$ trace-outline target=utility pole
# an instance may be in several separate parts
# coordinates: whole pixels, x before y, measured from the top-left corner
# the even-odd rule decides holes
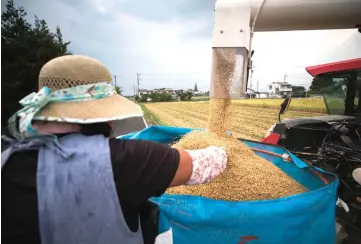
[[[251,71],[250,76],[250,89],[252,89],[253,83],[252,85],[253,78],[252,80],[253,72],[253,66],[250,71]]]
[[[116,81],[116,75],[114,75],[114,79],[115,87],[117,86]]]
[[[252,89],[253,85],[252,82],[253,84],[253,74],[255,66],[253,65],[253,61],[251,64],[250,74],[250,78],[249,82],[250,80],[250,84],[249,88]]]
[[[259,92],[259,78],[257,81],[257,92]]]
[[[141,74],[137,73],[137,95],[139,95],[139,89],[140,79],[140,75]]]

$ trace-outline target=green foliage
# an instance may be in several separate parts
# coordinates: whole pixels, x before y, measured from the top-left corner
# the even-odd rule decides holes
[[[301,86],[292,86],[292,96],[295,97],[306,97],[306,91],[305,87]]]
[[[154,92],[149,94],[148,93],[148,97],[152,99],[152,102],[164,102],[171,101],[172,99],[172,98],[171,94],[164,92]]]
[[[193,95],[192,92],[188,91],[189,92],[182,93],[180,96],[180,100],[183,101],[189,101],[191,100]]]
[[[142,94],[140,97],[140,102],[146,102],[148,98],[148,95],[146,94]]]
[[[143,103],[148,101],[148,99],[151,99],[151,102],[168,102],[172,100],[172,95],[166,92],[152,92],[154,93],[146,94],[142,94],[140,97],[138,96],[135,97],[136,101],[140,102],[144,102]]]
[[[18,101],[30,93],[38,90],[38,76],[41,68],[45,63],[54,58],[62,55],[71,54],[68,50],[68,46],[71,42],[64,42],[60,28],[57,26],[56,33],[51,33],[45,20],[40,19],[35,16],[35,21],[33,27],[25,18],[27,15],[23,7],[15,7],[14,2],[10,0],[5,4],[5,9],[1,16],[2,24],[1,36],[2,64],[1,94],[2,100],[2,129],[7,124],[8,118],[20,108]]]
[[[117,86],[115,86],[115,87],[117,94],[122,95],[122,91],[123,91],[121,87]]]
[[[295,93],[302,93],[306,91],[305,87],[301,86],[292,86],[292,92]]]
[[[320,94],[324,93],[324,89],[333,85],[334,83],[332,77],[317,76],[313,78],[311,85],[309,89],[309,92],[312,94]]]

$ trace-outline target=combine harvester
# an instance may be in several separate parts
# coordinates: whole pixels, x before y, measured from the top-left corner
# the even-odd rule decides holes
[[[254,150],[256,154],[266,159],[277,166],[309,190],[308,192],[272,200],[236,202],[221,201],[195,196],[165,194],[158,198],[152,198],[151,202],[155,203],[154,210],[159,212],[156,218],[152,218],[148,227],[158,229],[156,243],[183,244],[204,243],[211,244],[222,243],[279,244],[284,243],[307,244],[333,244],[337,241],[341,243],[360,243],[360,239],[354,239],[351,232],[346,239],[343,231],[338,231],[336,236],[335,219],[338,182],[337,175],[307,164],[286,149],[289,142],[285,141],[283,131],[276,136],[278,127],[283,126],[288,133],[288,128],[281,122],[275,126],[270,137],[261,142],[240,139],[240,141]],[[251,45],[254,32],[261,31],[281,31],[360,28],[361,20],[360,15],[361,1],[356,0],[219,0],[215,2],[215,18],[213,36],[213,57],[211,91],[211,99],[224,99],[244,97],[246,93],[248,73],[251,66],[252,49]],[[167,144],[172,143],[194,129],[156,126],[120,137],[124,139],[136,139],[151,140]],[[223,93],[218,93],[221,81],[231,84]],[[333,129],[340,132],[351,126],[353,118],[348,125],[342,125]],[[281,114],[285,111],[290,101],[289,97],[285,102]],[[283,146],[270,144],[273,137],[281,139],[275,142]],[[316,68],[310,68],[309,72],[315,72]],[[218,62],[220,56],[225,63]],[[219,76],[228,77],[222,80]],[[337,201],[341,204],[345,205],[343,201]]]
[[[279,145],[285,148],[306,162],[310,165],[324,169],[337,175],[340,180],[340,184],[338,190],[339,201],[338,202],[341,208],[337,208],[338,231],[344,230],[351,238],[361,240],[361,58],[309,67],[306,69],[322,87],[321,88],[324,93],[322,96],[327,110],[328,116],[309,117],[296,119],[285,119],[281,121],[281,115],[286,112],[291,102],[292,97],[287,97],[281,105],[279,116],[279,122],[271,127],[263,141],[265,143]]]

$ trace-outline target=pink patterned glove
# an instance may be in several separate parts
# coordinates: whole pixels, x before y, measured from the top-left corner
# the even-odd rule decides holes
[[[193,170],[190,180],[184,185],[195,185],[209,182],[211,180],[220,174],[226,168],[227,160],[227,155],[225,151],[219,147],[213,146],[204,149],[194,150],[186,150],[192,158],[193,164]]]

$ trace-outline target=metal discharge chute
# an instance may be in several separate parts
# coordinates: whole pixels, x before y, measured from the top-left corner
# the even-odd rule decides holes
[[[221,98],[219,92],[224,96],[227,92],[227,97],[232,98],[239,98],[245,96],[248,76],[247,74],[251,64],[250,53],[253,33],[259,31],[281,31],[304,30],[339,29],[361,28],[361,19],[360,15],[361,5],[361,1],[357,0],[250,0],[215,0],[215,6],[214,25],[212,42],[213,56],[211,94],[211,98]],[[219,84],[220,80],[222,75],[223,81],[230,86],[226,89],[226,84]],[[234,70],[229,74],[225,75],[219,74],[223,72],[230,72],[231,67]],[[229,67],[224,67],[227,62]]]

